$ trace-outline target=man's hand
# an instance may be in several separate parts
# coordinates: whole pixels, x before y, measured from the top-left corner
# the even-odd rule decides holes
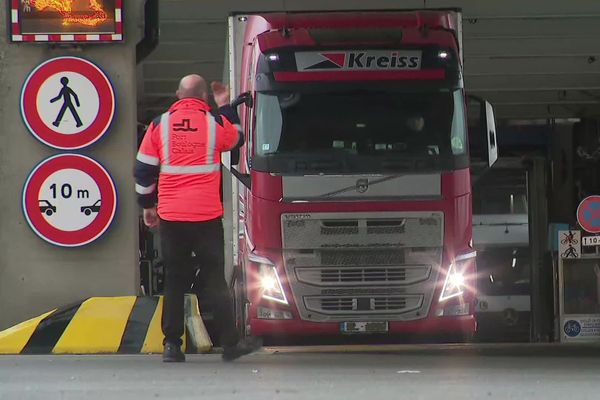
[[[148,208],[143,210],[143,219],[146,226],[150,228],[154,228],[158,226],[160,221],[158,216],[156,207],[151,207],[153,208]]]
[[[220,82],[215,81],[211,83],[211,87],[213,94],[214,100],[218,107],[221,107],[230,104],[230,96],[229,87]]]

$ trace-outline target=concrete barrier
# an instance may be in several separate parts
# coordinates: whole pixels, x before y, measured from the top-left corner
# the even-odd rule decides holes
[[[53,310],[0,332],[0,354],[120,354],[159,353],[163,351],[161,324],[163,296],[146,297],[124,296],[122,297],[95,297]],[[183,350],[187,353],[204,353],[211,351],[212,343],[201,318],[197,299],[195,295],[185,295],[185,328]]]

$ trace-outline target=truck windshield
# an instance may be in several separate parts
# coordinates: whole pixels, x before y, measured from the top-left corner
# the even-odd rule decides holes
[[[461,89],[453,90],[446,89],[432,92],[386,92],[276,93],[258,93],[256,99],[256,111],[253,168],[278,173],[369,173],[390,171],[454,169],[457,158],[466,159],[466,132],[463,95]]]

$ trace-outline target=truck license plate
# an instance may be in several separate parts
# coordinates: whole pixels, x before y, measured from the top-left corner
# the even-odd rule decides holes
[[[375,333],[384,333],[388,332],[388,324],[387,320],[382,322],[342,322],[340,326],[341,332],[347,334]]]

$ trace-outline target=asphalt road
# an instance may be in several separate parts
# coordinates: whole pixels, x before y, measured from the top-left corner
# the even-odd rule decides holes
[[[188,356],[186,364],[163,364],[156,355],[124,356],[0,356],[0,399],[165,399],[311,399],[365,399],[369,400],[390,399],[562,399],[600,399],[600,347],[531,346],[527,345],[477,346],[439,346],[361,346],[290,348],[269,348],[232,363],[223,363],[218,354]]]

